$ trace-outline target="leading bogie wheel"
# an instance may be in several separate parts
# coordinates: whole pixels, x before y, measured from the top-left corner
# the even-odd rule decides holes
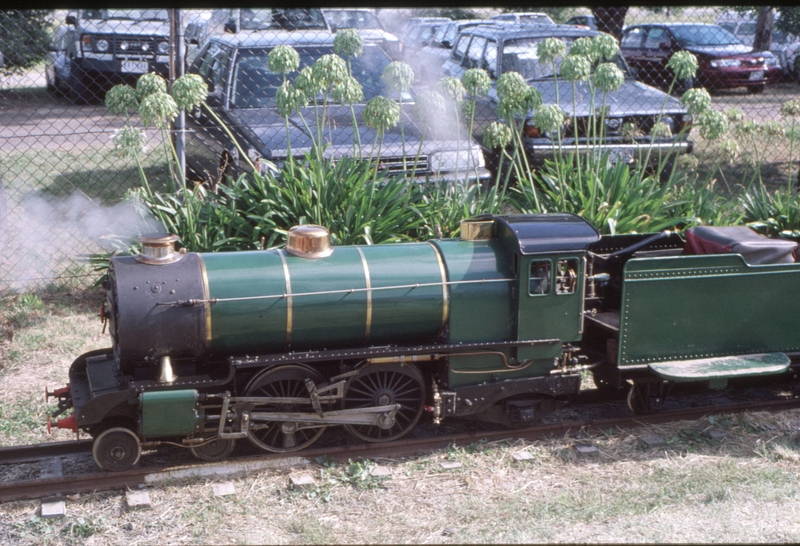
[[[351,378],[346,387],[344,402],[344,409],[350,409],[399,404],[400,408],[397,412],[393,423],[386,427],[375,425],[345,425],[346,430],[359,439],[370,442],[387,442],[401,438],[414,428],[421,416],[424,408],[425,390],[423,376],[415,366],[407,364],[375,364],[364,366],[357,375]]]
[[[208,442],[189,448],[192,455],[201,460],[208,462],[213,462],[220,461],[228,457],[235,447],[235,439],[216,439],[206,441]]]
[[[300,422],[279,422],[275,421],[262,424],[251,423],[248,433],[249,440],[258,447],[266,451],[275,452],[292,452],[301,450],[313,444],[324,433],[324,427],[311,425]],[[265,371],[252,380],[246,390],[246,397],[299,398],[310,397],[305,382],[309,378],[318,385],[323,379],[316,371],[301,365],[285,365]],[[255,406],[251,412],[274,412],[293,413],[298,412],[310,413],[315,412],[311,404],[266,403]]]
[[[137,436],[129,429],[121,427],[115,427],[102,432],[94,441],[92,453],[96,464],[102,469],[108,471],[123,471],[132,467],[138,462],[141,455],[141,445]]]

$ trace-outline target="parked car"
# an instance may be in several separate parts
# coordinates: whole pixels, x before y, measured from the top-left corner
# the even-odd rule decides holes
[[[276,93],[284,77],[268,71],[268,53],[277,44],[291,45],[299,52],[301,69],[312,64],[323,55],[332,53],[334,35],[329,32],[307,32],[265,31],[259,34],[245,33],[212,37],[196,59],[189,72],[198,74],[210,85],[208,103],[225,125],[233,130],[235,137],[252,161],[264,172],[273,164],[281,167],[288,156],[286,122],[276,106]],[[434,138],[429,132],[421,144],[423,132],[413,118],[413,92],[403,97],[404,114],[400,126],[386,131],[381,149],[380,167],[390,172],[399,172],[416,164],[417,181],[439,177],[451,180],[482,182],[490,179],[479,146],[467,136],[459,142],[456,138]],[[202,109],[187,114],[187,166],[196,179],[220,180],[223,175],[234,176],[248,169],[248,162],[239,156],[238,149],[217,121]],[[353,155],[360,141],[362,157],[375,153],[375,131],[359,123],[356,136],[350,104],[336,104],[329,96],[324,127],[325,156],[332,159]],[[381,48],[373,44],[365,44],[363,54],[350,60],[353,75],[363,87],[364,103],[354,105],[355,116],[360,121],[366,102],[378,95],[388,96],[381,75],[391,59]],[[317,126],[315,122],[315,106],[310,105],[289,117],[291,153],[295,158],[303,158],[317,140]]]
[[[696,77],[679,83],[679,90],[700,85],[712,90],[745,86],[752,93],[761,93],[766,85],[778,81],[782,71],[777,59],[771,52],[752,52],[752,48],[744,44],[731,33],[717,25],[692,23],[661,23],[631,26],[624,30],[620,45],[623,56],[635,73],[637,78],[666,88],[674,78],[667,64],[672,55],[679,51],[689,51],[697,56],[699,67]]]
[[[143,73],[156,72],[166,76],[168,72],[170,50],[169,35],[169,14],[167,9],[87,9],[67,14],[65,26],[59,27],[55,32],[45,62],[47,88],[68,94],[74,103],[84,103],[101,99],[107,89],[118,83],[133,82]]]
[[[510,13],[505,13],[489,17],[488,20],[509,23],[519,24],[523,25],[536,24],[554,25],[554,22],[547,14],[538,12],[514,12]]]
[[[397,36],[387,31],[384,25],[372,10],[366,9],[340,9],[324,9],[323,12],[327,21],[333,32],[346,28],[352,28],[358,31],[365,43],[374,43],[380,46],[393,58],[399,58],[401,51],[401,43]]]
[[[783,74],[800,82],[800,37],[783,32],[775,28],[773,32],[773,38],[770,50],[777,58],[783,70]],[[732,33],[746,45],[752,46],[755,38],[756,20],[752,15],[726,12],[719,16],[716,21],[718,25]],[[775,21],[777,23],[778,14]]]
[[[402,43],[401,48],[402,48],[404,60],[410,64],[414,64],[415,57],[422,48],[430,44],[436,31],[444,24],[450,21],[450,19],[434,18],[430,18],[431,20],[422,21],[406,26],[404,32],[398,36]]]
[[[224,31],[230,33],[237,33],[243,31],[259,31],[276,29],[306,31],[317,30],[331,30],[320,8],[236,8],[229,10],[229,16]]]
[[[431,84],[439,80],[443,76],[442,66],[449,56],[459,34],[464,29],[483,24],[489,24],[486,20],[470,19],[464,19],[447,22],[441,25],[434,33],[428,44],[421,47],[415,55],[409,56],[406,60],[414,69],[418,80],[422,83]]]
[[[452,20],[446,17],[410,17],[403,22],[396,34],[401,38],[406,34],[411,27],[423,23],[436,23],[440,25]]]
[[[647,158],[651,161],[672,161],[676,155],[691,151],[692,146],[687,137],[691,119],[679,101],[654,88],[634,80],[622,58],[618,56],[613,60],[626,76],[623,85],[605,98],[606,113],[604,117],[603,140],[598,142],[596,131],[590,139],[587,129],[593,125],[590,121],[592,107],[599,108],[603,101],[603,94],[595,88],[593,97],[589,83],[576,81],[574,98],[572,83],[561,78],[555,81],[552,63],[539,63],[537,44],[547,38],[559,38],[569,47],[577,38],[596,36],[599,32],[568,25],[553,25],[519,29],[501,26],[479,26],[463,31],[443,68],[447,75],[460,78],[468,68],[486,69],[494,82],[488,94],[478,99],[475,109],[474,135],[480,142],[487,126],[498,119],[497,110],[498,98],[494,83],[504,73],[516,71],[541,93],[545,104],[558,104],[569,120],[563,128],[560,144],[564,150],[583,154],[607,151],[613,160],[620,160],[632,163]],[[544,160],[553,158],[558,144],[557,135],[541,132],[528,117],[522,143],[532,165],[541,165]],[[651,136],[650,131],[659,119],[669,127],[671,135]],[[496,168],[499,161],[497,150],[485,149],[487,164]]]

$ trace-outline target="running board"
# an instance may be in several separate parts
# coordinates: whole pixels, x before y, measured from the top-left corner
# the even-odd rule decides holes
[[[784,352],[768,353],[715,357],[691,360],[659,362],[650,363],[649,367],[655,374],[664,379],[677,382],[700,381],[708,380],[712,382],[712,387],[723,387],[729,378],[773,375],[785,372],[791,363],[790,359]]]

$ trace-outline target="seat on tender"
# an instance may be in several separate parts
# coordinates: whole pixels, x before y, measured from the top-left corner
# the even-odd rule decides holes
[[[695,255],[737,253],[743,256],[746,262],[751,265],[762,264],[787,263],[795,262],[798,243],[782,239],[774,239],[763,236],[751,229],[743,226],[723,227],[698,226],[685,231],[686,240],[683,255]]]

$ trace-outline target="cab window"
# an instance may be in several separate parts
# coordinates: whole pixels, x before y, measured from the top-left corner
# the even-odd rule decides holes
[[[546,295],[550,293],[550,281],[551,265],[550,261],[533,261],[530,265],[529,290],[529,295]]]

